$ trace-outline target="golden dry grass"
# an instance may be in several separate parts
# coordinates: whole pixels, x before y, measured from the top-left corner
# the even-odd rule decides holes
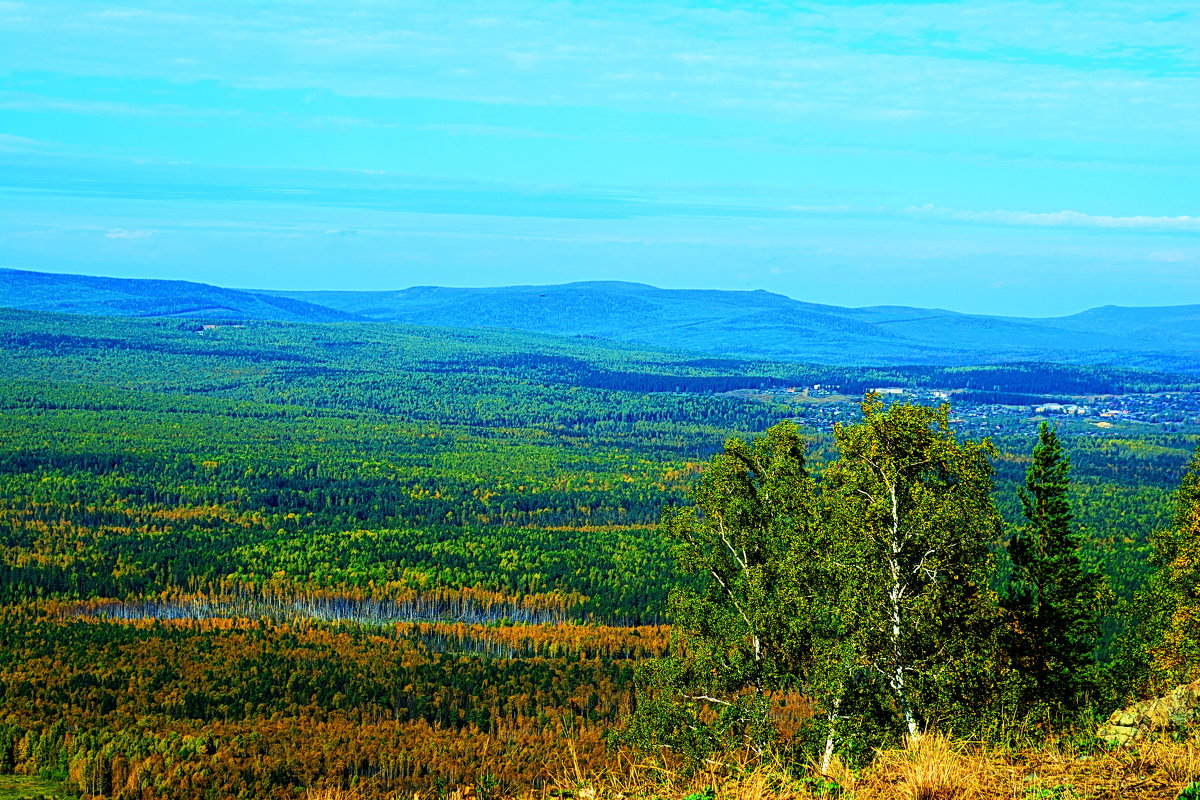
[[[322,789],[311,789],[306,792],[304,796],[304,800],[360,800],[361,796],[353,791],[336,788],[324,788]]]
[[[996,782],[993,766],[985,756],[966,753],[965,748],[942,736],[928,735],[902,749],[883,751],[861,781],[862,787],[855,792],[860,796],[893,800],[975,800],[986,795],[988,785]]]
[[[758,765],[710,763],[706,768],[686,774],[650,760],[637,760],[622,753],[612,767],[600,773],[585,774],[569,747],[561,777],[549,787],[516,793],[514,800],[828,800],[840,796],[841,800],[1176,800],[1183,787],[1200,778],[1200,739],[1179,743],[1164,739],[1142,743],[1134,747],[1080,753],[1067,742],[1052,741],[1024,751],[1011,751],[954,741],[932,733],[905,747],[880,752],[870,766],[856,773],[836,761],[824,776],[812,764],[800,778],[777,764]],[[353,791],[311,790],[304,800],[361,800]],[[478,800],[473,788],[465,787],[449,791],[445,800]],[[835,782],[841,795],[827,792]],[[406,800],[432,800],[417,794]]]
[[[823,777],[812,765],[801,779],[772,764],[753,769],[712,767],[688,778],[655,765],[625,761],[621,768],[596,776],[571,775],[560,791],[578,800],[681,800],[701,792],[715,800],[802,800],[833,797],[825,791],[831,780],[840,787],[842,800],[1175,800],[1184,786],[1200,778],[1200,747],[1196,741],[1178,743],[1168,740],[1147,741],[1134,747],[1081,753],[1066,742],[1051,741],[1031,750],[1011,751],[960,742],[931,733],[905,747],[880,752],[870,766],[857,773],[836,762]]]

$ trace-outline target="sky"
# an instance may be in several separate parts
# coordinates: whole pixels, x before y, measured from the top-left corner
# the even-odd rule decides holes
[[[123,3],[0,1],[0,266],[65,273],[192,280],[243,288],[371,290],[424,285],[481,286],[623,279],[670,288],[764,289],[807,301],[852,306],[896,304],[1005,315],[1054,316],[1097,306],[1200,304],[1200,5],[1193,0],[1050,2],[722,2],[718,0],[420,0],[133,0]]]

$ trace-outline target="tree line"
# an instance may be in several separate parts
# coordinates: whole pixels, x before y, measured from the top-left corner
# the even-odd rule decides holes
[[[680,570],[698,580],[671,592],[672,654],[648,662],[641,671],[638,709],[623,736],[644,748],[668,748],[700,760],[734,749],[760,756],[771,750],[817,759],[824,769],[835,755],[861,761],[882,744],[918,738],[930,729],[980,737],[995,718],[1061,727],[1088,720],[1092,708],[1200,676],[1200,600],[1200,454],[1176,496],[1175,525],[1152,540],[1154,576],[1129,604],[1131,622],[1107,663],[1097,659],[1103,607],[1113,599],[1104,579],[1082,555],[1084,538],[1071,513],[1070,462],[1054,429],[1043,422],[1018,493],[1023,520],[1008,536],[993,500],[991,442],[959,439],[949,425],[948,408],[884,403],[878,395],[867,396],[861,422],[835,427],[837,457],[817,476],[808,468],[803,437],[791,423],[781,423],[750,442],[733,438],[712,458],[694,493],[694,505],[669,510],[663,522]],[[811,700],[816,711],[800,735],[783,742],[772,716],[774,697],[797,691]],[[995,569],[1002,555],[1009,566],[1001,581]]]

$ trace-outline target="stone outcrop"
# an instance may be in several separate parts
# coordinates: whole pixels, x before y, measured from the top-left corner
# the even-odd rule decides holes
[[[1200,682],[1177,687],[1162,697],[1145,700],[1113,713],[1107,721],[1098,728],[1097,736],[1112,745],[1125,745],[1144,737],[1151,732],[1172,730],[1187,724],[1196,714],[1200,701]]]

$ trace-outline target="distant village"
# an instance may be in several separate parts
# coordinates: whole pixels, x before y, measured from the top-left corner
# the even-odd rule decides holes
[[[885,398],[930,405],[950,403],[952,411],[952,419],[970,429],[1001,432],[1007,428],[1025,427],[1030,420],[1042,419],[1067,421],[1095,425],[1098,429],[1111,428],[1120,423],[1161,426],[1168,431],[1188,429],[1200,425],[1200,392],[1169,392],[1148,394],[1098,395],[1025,405],[978,403],[959,397],[955,390],[885,386],[871,389]],[[774,389],[760,393],[796,406],[796,422],[819,427],[858,417],[858,398],[840,393],[837,387],[818,385]]]

